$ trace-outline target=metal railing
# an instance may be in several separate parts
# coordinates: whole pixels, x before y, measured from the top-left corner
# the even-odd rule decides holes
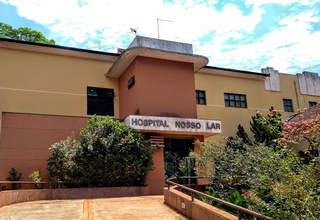
[[[191,201],[194,202],[194,194],[202,196],[207,198],[225,205],[231,208],[233,208],[237,210],[237,212],[238,220],[242,220],[242,214],[241,212],[247,213],[248,214],[259,218],[265,220],[274,220],[274,219],[255,212],[244,208],[225,201],[208,195],[199,191],[195,190],[180,184],[173,182],[173,180],[177,180],[177,177],[171,177],[173,178],[168,178],[166,182],[167,182],[168,186],[168,190],[170,190],[170,186],[176,186],[189,192],[190,192],[191,196]],[[181,176],[183,177],[179,177],[179,179],[208,179],[208,177],[195,177]]]
[[[0,193],[2,189],[2,184],[15,184],[19,185],[26,184],[38,184],[42,185],[49,184],[49,182],[40,182],[24,181],[0,181]]]

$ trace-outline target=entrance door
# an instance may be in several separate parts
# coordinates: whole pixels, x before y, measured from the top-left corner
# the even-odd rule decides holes
[[[164,140],[164,153],[165,175],[165,179],[172,177],[179,176],[195,176],[194,167],[194,162],[189,160],[187,160],[187,158],[190,152],[194,150],[194,147],[193,138],[179,138],[165,137]]]

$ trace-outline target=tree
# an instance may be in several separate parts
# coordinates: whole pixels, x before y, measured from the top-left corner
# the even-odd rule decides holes
[[[237,137],[241,138],[244,143],[250,145],[252,145],[252,142],[248,135],[245,131],[244,127],[243,126],[239,124],[238,126],[238,130],[236,134],[237,136]]]
[[[315,156],[319,156],[320,144],[320,115],[316,116],[314,119],[304,120],[304,116],[305,115],[301,114],[297,116],[299,120],[297,121],[290,122],[285,122],[283,125],[283,137],[279,142],[279,144],[283,145],[288,144],[297,144],[304,141],[308,141],[309,143],[309,148],[308,150]]]
[[[49,172],[49,178],[51,182],[62,181],[74,182],[78,186],[89,186],[93,187],[114,186],[144,186],[146,183],[146,179],[149,171],[153,169],[153,155],[155,148],[151,146],[150,141],[144,139],[142,135],[139,131],[129,128],[119,121],[114,121],[109,117],[95,116],[88,121],[87,128],[81,130],[80,135],[80,140],[78,141],[71,137],[64,141],[52,145],[50,149],[52,157],[48,159],[48,164],[47,168]]]
[[[48,39],[44,37],[44,36],[41,32],[24,27],[21,27],[17,29],[15,29],[11,26],[7,24],[0,22],[0,38],[6,38],[10,39],[26,41],[45,44],[55,45],[55,41],[51,39],[51,40]]]
[[[208,140],[203,143],[197,142],[201,150],[192,152],[190,156],[195,159],[196,163],[197,174],[209,177],[210,183],[209,189],[214,191],[223,199],[228,198],[230,194],[237,191],[242,194],[245,200],[244,207],[275,219],[286,219],[290,220],[301,219],[320,219],[320,212],[319,208],[320,200],[320,166],[315,164],[310,165],[306,165],[299,159],[294,151],[287,146],[272,148],[263,144],[245,145],[246,151],[232,149],[222,142],[217,142]]]
[[[250,129],[254,135],[254,139],[252,142],[245,130],[243,126],[239,124],[238,126],[238,130],[236,134],[236,138],[232,137],[228,137],[227,142],[227,146],[237,150],[246,150],[246,145],[252,145],[253,143],[258,144],[264,144],[270,147],[274,147],[274,148],[279,146],[277,143],[280,138],[282,138],[281,114],[271,106],[269,114],[265,116],[257,110],[255,115],[251,117],[253,119],[250,123]]]
[[[282,138],[281,118],[281,114],[276,110],[272,107],[268,110],[270,110],[269,114],[265,117],[261,112],[257,111],[255,116],[252,116],[252,122],[250,122],[251,127],[250,129],[253,133],[254,135],[255,143],[263,143],[267,146],[276,146],[277,144],[278,139]]]

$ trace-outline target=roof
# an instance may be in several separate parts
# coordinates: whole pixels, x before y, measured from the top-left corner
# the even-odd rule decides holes
[[[108,71],[105,75],[106,76],[119,78],[126,69],[137,56],[141,56],[146,57],[162,59],[176,61],[190,63],[192,63],[194,68],[194,72],[196,72],[203,68],[208,62],[208,58],[198,55],[182,53],[150,48],[146,47],[137,46],[131,47],[127,49],[121,54]]]
[[[119,54],[99,51],[69,47],[64,46],[44,44],[32,42],[16,40],[4,38],[0,38],[0,48],[6,48],[11,49],[28,51],[44,53],[60,55],[77,57],[107,61],[114,61],[118,58]]]
[[[305,116],[301,119],[305,121],[308,120],[315,119],[319,114],[320,116],[320,103],[316,105],[312,107],[311,107],[305,111],[299,113],[294,115],[290,116],[283,121],[288,122],[297,122],[301,120],[298,116],[301,115]]]
[[[69,47],[56,45],[52,45],[23,41],[4,38],[0,38],[0,48],[6,48],[20,50],[38,52],[44,53],[61,55],[68,56],[80,57],[84,58],[101,60],[115,62],[121,54],[115,53],[105,52],[92,50]],[[264,77],[268,77],[270,75],[261,73],[242,70],[233,69],[225,68],[210,66],[205,66],[198,71],[204,73],[221,75],[234,77],[247,78],[253,79],[264,80]],[[194,57],[192,58],[200,59],[205,57],[198,55],[198,58]],[[194,70],[197,71],[197,66]]]

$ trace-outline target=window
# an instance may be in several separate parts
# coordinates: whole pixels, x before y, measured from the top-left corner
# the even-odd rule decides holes
[[[135,83],[135,76],[134,76],[128,81],[127,88],[130,89]]]
[[[247,108],[246,95],[237,94],[225,93],[224,94],[225,106],[228,107],[245,108]]]
[[[206,105],[206,98],[205,91],[197,90],[196,91],[196,104],[202,105]]]
[[[105,116],[109,115],[110,116],[114,116],[114,93],[113,89],[87,87],[87,114],[89,115],[93,115],[95,114]]]
[[[293,111],[293,107],[292,100],[290,99],[283,99],[284,111],[287,112],[295,112]]]
[[[315,102],[309,101],[309,108],[314,106],[317,105],[317,102]]]

